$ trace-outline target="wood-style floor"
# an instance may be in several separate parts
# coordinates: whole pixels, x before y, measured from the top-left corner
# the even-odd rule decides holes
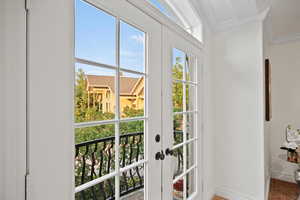
[[[300,194],[300,190],[298,186],[296,184],[283,181],[274,179],[271,179],[269,196],[269,200],[296,200],[299,194]],[[215,200],[229,200],[224,198],[216,196],[212,199]]]

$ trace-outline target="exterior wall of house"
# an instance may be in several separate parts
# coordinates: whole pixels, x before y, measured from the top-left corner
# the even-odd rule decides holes
[[[101,88],[101,89],[98,88],[88,87],[89,97],[90,106],[99,107],[101,103],[102,105],[102,112],[114,112],[115,108],[115,95],[109,88],[105,89]],[[144,109],[144,79],[142,79],[137,85],[132,93],[132,95],[122,95],[121,93],[120,100],[120,109],[121,113],[123,112],[124,108],[128,107],[136,109]],[[102,98],[99,97],[102,96]]]

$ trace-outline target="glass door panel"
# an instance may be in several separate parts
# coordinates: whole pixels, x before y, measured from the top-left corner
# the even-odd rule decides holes
[[[161,40],[161,36],[159,32],[160,24],[138,10],[128,2],[116,0],[108,1],[90,1],[76,0],[75,21],[75,62],[75,107],[74,112],[75,125],[75,199],[81,200],[100,199],[148,200],[161,198],[160,190],[161,178],[161,161],[155,160],[155,153],[161,150],[161,144],[155,141],[155,135],[161,133],[161,114],[157,108],[161,108],[161,92],[156,88],[161,88],[161,81],[157,79],[157,74],[161,74],[160,68],[161,52],[157,50]]]

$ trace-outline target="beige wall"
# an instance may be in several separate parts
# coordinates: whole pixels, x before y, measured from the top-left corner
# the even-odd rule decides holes
[[[271,160],[272,158],[271,167],[272,177],[290,181],[294,181],[293,173],[297,166],[296,164],[292,164],[285,161],[286,152],[279,149],[284,140],[285,128],[289,124],[296,128],[300,128],[300,41],[296,42],[292,42],[283,44],[273,45],[271,48],[272,80],[272,102],[273,116],[271,124],[271,133],[270,137],[271,143]]]

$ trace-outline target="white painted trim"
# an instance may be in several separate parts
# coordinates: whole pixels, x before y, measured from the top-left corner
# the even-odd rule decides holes
[[[275,170],[271,170],[271,177],[275,179],[281,180],[289,182],[296,183],[294,177],[295,176],[287,173],[283,173],[279,171]]]
[[[218,186],[220,187],[216,187],[216,195],[221,196],[228,199],[233,200],[258,200],[258,198],[256,197],[251,196],[247,194],[242,193],[233,189],[229,188],[225,186]],[[247,181],[246,179],[245,181]]]
[[[1,101],[0,110],[1,119],[0,126],[0,133],[1,137],[0,142],[0,168],[1,170],[0,175],[1,179],[0,184],[0,199],[9,200],[7,199],[20,200],[25,200],[25,185],[26,163],[26,19],[25,5],[24,1],[16,0],[0,0],[0,25],[1,29],[0,48],[0,71],[1,75],[0,80],[1,84],[0,88],[1,92],[0,95]]]
[[[300,33],[298,33],[296,34],[290,35],[277,38],[272,39],[271,43],[274,45],[280,44],[284,44],[286,43],[300,41]]]
[[[265,194],[265,200],[268,200],[269,199],[269,195],[270,185],[271,179],[270,175],[267,179],[266,185],[265,189],[266,187]]]
[[[64,0],[44,0],[42,1],[31,1],[28,22],[28,83],[28,103],[30,107],[27,117],[29,132],[29,150],[30,176],[27,200],[48,200],[57,199],[74,200],[74,148],[73,111],[74,83],[75,79],[74,60],[74,1]]]

